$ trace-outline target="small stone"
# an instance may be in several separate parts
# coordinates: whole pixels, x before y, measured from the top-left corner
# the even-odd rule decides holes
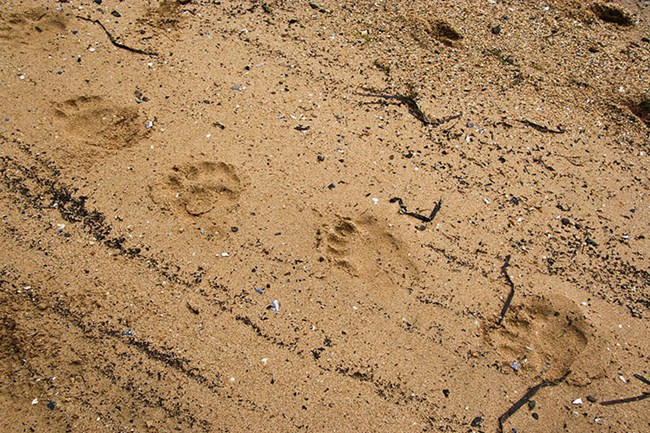
[[[38,398],[34,398],[31,403],[33,405],[39,404],[38,403]]]
[[[443,389],[443,392],[444,396],[448,398],[450,394],[450,390],[448,389]]]
[[[567,218],[563,218],[561,219],[561,223],[564,227],[565,226],[571,225],[571,223],[569,219]]]
[[[321,162],[325,161],[325,156],[321,155],[318,155],[317,158],[318,161]]]
[[[582,399],[580,398],[575,399],[572,403],[572,404],[577,405],[582,405],[583,403]]]
[[[532,414],[533,419],[538,420],[539,418],[539,417],[538,413],[534,412]]]
[[[333,183],[332,183],[328,185],[328,187],[330,190],[335,188],[337,186]]]
[[[497,35],[499,35],[501,32],[501,26],[499,25],[495,25],[497,26],[493,26],[491,29],[492,34]]]
[[[479,427],[481,426],[483,421],[483,417],[479,416],[478,416],[474,418],[470,425],[473,427]]]
[[[518,361],[516,360],[511,364],[511,368],[516,372],[518,372],[520,369],[520,365]]]
[[[231,232],[233,233],[237,233],[239,229],[237,228],[239,227],[234,226],[232,227],[231,228]]]
[[[597,398],[591,395],[590,395],[586,397],[588,401],[592,403],[596,403],[598,401]]]
[[[121,16],[121,15],[118,11],[114,10],[111,13],[111,15],[117,18],[120,18]]]
[[[529,409],[529,410],[533,410],[536,406],[536,401],[534,400],[529,400],[527,404]]]
[[[47,405],[47,406],[50,410],[54,410],[56,406],[54,402],[50,400]]]

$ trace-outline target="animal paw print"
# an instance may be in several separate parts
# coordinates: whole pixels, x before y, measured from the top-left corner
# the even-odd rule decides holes
[[[144,126],[144,122],[135,107],[122,107],[114,104],[99,96],[82,96],[77,98],[67,100],[61,103],[54,104],[55,110],[55,116],[63,133],[79,140],[86,145],[100,148],[106,150],[117,150],[133,146],[148,134],[148,130]]]
[[[234,166],[223,162],[202,161],[182,164],[172,167],[171,172],[155,187],[154,201],[172,209],[178,215],[183,217],[194,218],[205,216],[216,210],[230,210],[236,205],[244,189],[244,183],[238,174]]]

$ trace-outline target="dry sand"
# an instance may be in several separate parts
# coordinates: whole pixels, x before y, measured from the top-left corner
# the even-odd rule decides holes
[[[650,17],[648,1],[613,3],[551,0],[393,1],[216,1],[212,0],[44,1],[4,0],[0,6],[0,224],[0,432],[350,432],[499,431],[498,419],[530,390],[539,391],[503,422],[503,432],[641,432],[649,429],[650,325],[650,194]],[[428,223],[401,211],[393,197],[400,197],[409,212],[428,216],[438,202],[439,210]],[[637,401],[606,405],[605,401],[638,396]]]

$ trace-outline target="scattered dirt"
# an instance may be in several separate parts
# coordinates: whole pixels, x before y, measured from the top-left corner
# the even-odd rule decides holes
[[[648,156],[650,149],[650,5],[648,1],[370,1],[349,2],[161,0],[119,2],[6,0],[0,6],[0,250],[0,431],[195,432],[302,431],[497,432],[499,418],[533,387],[569,375],[555,386],[545,386],[504,422],[503,431],[627,432],[647,430],[650,318],[650,182]],[[499,318],[513,286],[514,294],[500,325]],[[643,397],[608,406],[601,401]],[[401,197],[409,212],[390,199]]]

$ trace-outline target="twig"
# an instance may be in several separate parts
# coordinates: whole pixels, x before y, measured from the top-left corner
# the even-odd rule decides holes
[[[515,413],[535,395],[540,389],[551,386],[555,386],[559,384],[565,380],[569,375],[572,371],[567,371],[563,376],[555,380],[542,382],[528,390],[528,392],[507,410],[504,414],[499,417],[498,422],[498,428],[497,433],[503,433],[503,425],[505,421],[509,418]]]
[[[547,133],[560,134],[567,132],[565,130],[558,126],[558,129],[555,130],[545,126],[523,119],[525,120],[519,120],[519,122],[523,124],[539,131],[543,133]]]
[[[650,393],[643,393],[643,394],[633,397],[626,398],[607,401],[601,402],[601,405],[605,406],[621,404],[634,402],[643,400],[649,398],[650,398]]]
[[[647,385],[650,385],[650,380],[649,380],[645,377],[639,374],[633,374],[633,376],[639,380]]]
[[[505,259],[503,266],[501,267],[501,271],[510,287],[510,291],[501,311],[499,320],[497,325],[501,325],[509,308],[514,296],[515,292],[515,286],[510,276],[507,271],[510,261],[512,255],[508,255]]]
[[[428,116],[423,112],[413,97],[398,94],[394,95],[390,95],[375,93],[364,93],[366,94],[359,93],[360,96],[368,97],[372,97],[384,99],[392,99],[398,101],[398,103],[406,105],[410,113],[425,126],[437,127],[452,120],[459,118],[461,114],[446,116],[438,119],[430,120]]]
[[[632,397],[601,402],[601,405],[606,406],[627,403],[639,401],[650,398],[650,392],[644,392],[640,395]],[[642,382],[647,385],[650,385],[650,380],[643,376],[639,374],[633,374],[634,377]]]
[[[77,16],[77,18],[99,25],[104,31],[113,45],[117,47],[134,53],[146,55],[151,56],[157,56],[159,53],[146,51],[130,47],[117,41],[111,34],[108,30],[100,21],[96,19],[92,19],[85,17],[81,16]]]
[[[404,204],[402,198],[394,197],[389,200],[390,203],[398,202],[400,207],[400,213],[411,216],[426,223],[432,221],[441,208],[442,204],[442,200],[438,201],[428,217],[414,212],[409,212],[407,208]]]

